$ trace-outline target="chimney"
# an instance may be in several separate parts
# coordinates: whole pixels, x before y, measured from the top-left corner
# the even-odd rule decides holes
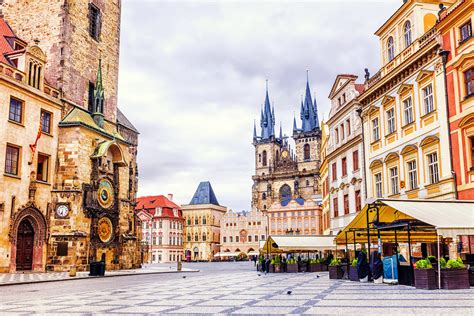
[[[171,201],[173,201],[173,194],[169,193],[167,194],[167,198]]]

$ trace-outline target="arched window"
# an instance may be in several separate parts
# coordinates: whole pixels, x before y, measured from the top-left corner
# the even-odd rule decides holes
[[[267,153],[268,152],[264,151],[262,153],[262,164],[263,166],[267,166]]]
[[[187,235],[187,241],[190,242],[191,240],[191,235]]]
[[[309,144],[305,144],[304,147],[304,160],[310,160],[310,146]]]
[[[395,49],[394,40],[392,36],[391,35],[388,39],[387,44],[387,53],[388,61],[390,61],[394,59],[395,53]]]
[[[206,241],[206,235],[207,234],[203,233],[202,238],[203,241]]]
[[[202,222],[203,225],[206,225],[207,223],[207,221],[205,217],[203,217]]]
[[[281,201],[290,200],[292,196],[291,189],[289,185],[285,184],[280,189],[280,197]]]
[[[189,217],[187,220],[187,224],[190,225],[191,225],[191,220]]]
[[[197,216],[194,221],[195,225],[198,225],[199,223]]]
[[[266,193],[262,193],[262,199],[265,200],[266,200],[266,196],[267,198]]]
[[[198,235],[196,232],[195,236],[195,240],[197,243],[198,239]]]
[[[406,21],[404,25],[403,32],[404,36],[405,48],[411,45],[412,41],[411,28],[411,23],[410,21]]]

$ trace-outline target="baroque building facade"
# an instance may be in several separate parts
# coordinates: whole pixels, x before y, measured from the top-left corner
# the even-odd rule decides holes
[[[330,211],[330,234],[336,234],[353,220],[365,201],[365,177],[364,173],[362,124],[358,112],[359,108],[358,97],[364,90],[364,85],[356,83],[357,75],[340,74],[336,78],[330,93],[331,108],[327,124],[330,136],[326,148],[326,156],[328,172],[327,179],[329,187],[327,192]]]
[[[45,203],[37,198],[30,206],[10,205],[13,215],[10,219],[10,234],[16,234],[24,213],[35,235],[44,233],[48,236],[41,245],[46,248],[47,258],[40,270],[65,271],[74,268],[83,272],[91,261],[104,260],[107,269],[131,268],[140,266],[140,227],[135,220],[134,210],[137,185],[137,170],[136,157],[138,142],[138,132],[117,107],[120,19],[121,1],[34,1],[4,0],[1,5],[1,13],[20,37],[29,42],[34,42],[44,53],[48,60],[44,67],[32,64],[32,69],[41,69],[40,77],[60,91],[62,110],[55,123],[57,130],[57,157],[51,161],[51,193],[50,197],[40,196],[49,205],[45,215],[36,205]],[[38,142],[38,147],[45,141],[42,137]],[[41,216],[46,217],[41,225]]]
[[[456,177],[457,195],[458,199],[467,200],[474,200],[474,40],[472,34],[472,22],[474,18],[473,0],[459,0],[449,8],[442,11],[440,15],[440,20],[436,27],[439,30],[442,42],[442,53],[446,76],[448,101],[449,128],[451,140],[451,154],[453,166]]]
[[[429,2],[418,0],[408,0],[382,25],[376,33],[380,40],[382,67],[373,77],[366,75],[365,92],[358,98],[363,107],[363,129],[365,141],[367,198],[383,197],[411,199],[422,198],[451,199],[455,198],[455,187],[450,155],[445,93],[446,93],[442,60],[438,54],[439,50],[438,34],[435,27],[440,4],[450,5],[454,1],[441,1]]]
[[[244,211],[238,212],[229,209],[222,218],[221,223],[221,231],[220,254],[224,257],[226,252],[233,253],[244,253],[250,256],[258,255],[259,247],[259,241],[266,240],[267,234],[267,218],[261,211],[255,210],[248,212]]]
[[[183,216],[185,220],[184,239],[184,253],[186,261],[209,261],[213,259],[214,255],[219,252],[221,223],[221,219],[227,211],[226,207],[220,205],[213,190],[210,182],[206,181],[200,183],[190,203],[186,205],[182,205]]]
[[[307,80],[305,96],[300,109],[301,127],[298,128],[295,117],[292,137],[295,143],[295,150],[291,149],[288,138],[283,136],[281,125],[278,137],[275,132],[275,111],[271,107],[267,88],[260,121],[261,132],[258,137],[255,124],[254,127],[253,144],[255,148],[255,174],[252,178],[253,182],[252,193],[252,208],[264,212],[269,218],[269,226],[270,234],[321,234],[321,212],[320,177],[319,173],[320,161],[320,149],[321,135],[317,111],[316,100],[312,100],[309,84]]]
[[[146,247],[143,263],[165,263],[181,261],[183,258],[183,234],[184,220],[181,208],[172,201],[172,196],[170,193],[167,198],[162,195],[154,196],[138,197],[135,210],[142,225],[142,242]]]
[[[322,232],[325,236],[331,234],[330,225],[330,220],[331,218],[330,213],[329,184],[328,177],[329,173],[328,168],[327,149],[329,138],[329,129],[327,125],[323,119],[321,122],[321,164],[320,168],[321,186],[322,200],[321,204],[322,212]]]

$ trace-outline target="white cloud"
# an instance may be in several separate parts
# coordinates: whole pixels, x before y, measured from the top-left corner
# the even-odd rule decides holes
[[[141,132],[139,149],[140,195],[173,193],[177,202],[188,203],[200,181],[210,179],[220,203],[234,209],[249,209],[254,161],[254,150],[252,144],[253,119],[259,119],[260,105],[264,102],[265,78],[269,79],[270,98],[274,103],[278,128],[281,120],[285,134],[291,134],[294,111],[298,116],[300,97],[304,91],[306,68],[310,71],[311,90],[316,93],[320,116],[328,111],[328,94],[337,73],[353,73],[363,76],[363,68],[368,67],[375,74],[379,58],[378,42],[373,33],[401,4],[400,0],[386,1],[316,1],[298,2],[292,1],[258,2],[246,1],[234,2],[138,1],[126,0],[122,2],[121,53],[119,92],[119,106]]]

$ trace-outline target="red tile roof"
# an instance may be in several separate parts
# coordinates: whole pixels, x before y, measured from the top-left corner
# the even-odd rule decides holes
[[[358,94],[362,94],[365,90],[365,84],[355,84],[355,89],[360,93]]]
[[[8,54],[14,51],[14,50],[10,43],[14,43],[8,41],[8,38],[16,38],[16,37],[12,30],[6,21],[2,18],[0,18],[0,62],[7,63],[5,64],[11,65],[11,64],[5,56],[5,54]]]
[[[136,200],[137,204],[135,208],[136,212],[143,210],[147,211],[150,215],[154,216],[156,212],[156,208],[162,208],[162,213],[161,217],[174,217],[173,209],[178,209],[178,214],[177,218],[182,218],[182,214],[181,207],[168,199],[168,198],[162,195],[157,196],[152,196],[138,197]]]

